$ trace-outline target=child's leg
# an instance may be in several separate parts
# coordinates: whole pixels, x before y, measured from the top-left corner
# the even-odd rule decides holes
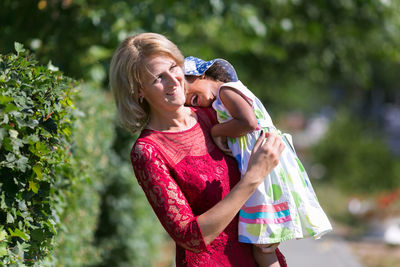
[[[254,244],[253,247],[253,253],[255,260],[257,263],[259,267],[280,267],[280,265],[276,255],[275,251],[274,251],[270,253],[264,253],[262,248],[266,248],[272,246],[276,249],[275,244],[259,245],[261,244]]]

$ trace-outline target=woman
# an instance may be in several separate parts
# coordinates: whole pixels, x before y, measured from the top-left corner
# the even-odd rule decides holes
[[[184,59],[178,48],[164,36],[153,33],[145,33],[129,37],[120,44],[113,57],[110,68],[110,83],[116,103],[119,116],[123,125],[132,132],[142,131],[131,151],[131,159],[135,174],[151,205],[163,226],[176,243],[176,266],[256,266],[252,253],[251,245],[239,243],[237,237],[237,212],[266,176],[277,164],[284,147],[280,138],[272,134],[265,141],[265,136],[260,137],[253,151],[246,174],[241,179],[237,164],[234,159],[226,155],[213,143],[209,133],[212,126],[217,123],[215,114],[211,109],[185,107],[183,63]],[[276,246],[260,248],[264,253],[276,252],[282,266],[286,266],[283,258]]]

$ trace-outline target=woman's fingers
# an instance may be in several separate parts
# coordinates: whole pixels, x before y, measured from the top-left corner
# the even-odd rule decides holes
[[[257,140],[253,148],[253,153],[259,149],[264,143],[263,143],[266,138],[267,133],[266,133],[263,131],[262,130],[260,136]]]
[[[265,140],[265,134],[261,134],[256,143],[253,149],[251,156],[249,160],[247,171],[252,174],[250,176],[251,181],[257,183],[262,182],[269,173],[278,165],[281,154],[284,148],[284,144],[280,137],[272,133],[267,133],[268,136]]]
[[[265,156],[270,158],[271,162],[271,163],[275,165],[274,167],[278,164],[281,154],[284,148],[284,146],[283,142],[279,136],[275,134],[271,133],[270,133],[266,141],[263,146],[264,151],[266,152]]]

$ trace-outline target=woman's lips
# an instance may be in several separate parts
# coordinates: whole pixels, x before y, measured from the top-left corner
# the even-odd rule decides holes
[[[177,93],[177,89],[175,89],[167,93],[167,95],[171,95],[171,96],[176,94]]]

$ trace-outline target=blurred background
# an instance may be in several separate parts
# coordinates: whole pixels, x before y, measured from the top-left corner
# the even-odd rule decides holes
[[[78,107],[84,115],[76,124],[76,147],[74,151],[87,166],[88,179],[83,180],[62,219],[62,228],[55,242],[56,248],[47,261],[59,266],[171,266],[175,250],[153,213],[134,177],[129,158],[129,152],[135,138],[116,124],[113,100],[109,90],[107,74],[112,53],[124,38],[137,33],[150,31],[164,34],[178,46],[185,56],[193,55],[208,60],[218,57],[225,58],[235,66],[239,77],[263,102],[277,126],[293,135],[295,146],[310,175],[320,201],[334,224],[335,234],[344,238],[355,257],[366,266],[399,266],[400,258],[400,48],[400,0],[340,0],[334,1],[270,0],[245,1],[235,0],[177,1],[167,0],[125,1],[115,0],[2,0],[0,4],[0,54],[14,52],[14,42],[19,42],[33,53],[41,64],[46,65],[50,62],[68,76],[81,81]]]

